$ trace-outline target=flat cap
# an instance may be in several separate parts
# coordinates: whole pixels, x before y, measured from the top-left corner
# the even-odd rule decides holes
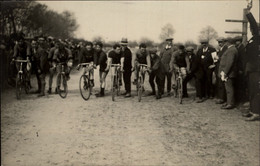
[[[168,37],[168,39],[167,37],[165,41],[172,41],[174,39],[172,37]]]
[[[128,42],[127,38],[122,38],[120,44],[123,45],[127,45],[128,43]]]
[[[203,43],[208,43],[209,42],[208,39],[200,39],[200,43],[202,44]]]

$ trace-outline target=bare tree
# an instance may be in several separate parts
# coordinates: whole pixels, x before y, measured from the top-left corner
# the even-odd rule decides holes
[[[175,31],[172,24],[169,23],[167,24],[166,25],[162,27],[160,36],[159,37],[163,42],[166,38],[170,37],[173,37],[173,35],[175,32]]]
[[[209,26],[208,26],[204,28],[200,31],[199,39],[208,39],[206,40],[211,41],[212,39],[216,39],[218,36],[217,32],[216,31],[213,27]]]

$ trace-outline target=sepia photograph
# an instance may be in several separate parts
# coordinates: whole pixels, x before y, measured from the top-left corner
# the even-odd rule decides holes
[[[166,1],[152,0],[140,0],[128,1],[120,0],[64,1],[12,0],[0,2],[1,94],[1,166],[260,166],[260,4],[260,0],[170,0]]]

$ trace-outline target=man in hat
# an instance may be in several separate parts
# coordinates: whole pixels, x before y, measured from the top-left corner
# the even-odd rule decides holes
[[[121,51],[124,57],[124,66],[123,70],[124,69],[123,77],[125,88],[125,92],[121,95],[125,95],[125,97],[131,97],[131,82],[132,66],[132,53],[131,51],[127,46],[128,43],[127,38],[122,38],[120,45],[121,43]]]
[[[107,57],[106,53],[102,50],[103,46],[103,43],[101,41],[97,41],[96,43],[96,47],[94,55],[94,63],[97,67],[99,64],[99,69],[100,85],[100,93],[95,95],[98,97],[102,97],[106,94],[104,94],[106,83],[106,77],[108,72],[106,71],[105,70],[107,66]]]
[[[203,73],[203,79],[201,80],[201,84],[200,84],[202,92],[201,91],[202,95],[200,96],[213,99],[214,94],[213,93],[212,74],[214,70],[214,66],[215,67],[213,58],[216,53],[216,51],[213,47],[209,46],[208,41],[207,39],[203,39],[200,41],[201,45],[201,46],[197,53],[197,57],[198,56],[200,60],[200,64],[202,65]],[[204,101],[206,99],[204,98],[200,98],[197,102],[199,103]]]
[[[154,48],[150,50],[151,60],[151,70],[150,74],[149,81],[150,84],[152,89],[152,93],[150,93],[150,95],[154,95],[156,94],[156,99],[160,99],[163,91],[163,87],[162,82],[163,84],[163,80],[165,77],[165,69],[162,63],[161,62],[160,57],[156,54],[157,50],[158,49]],[[154,81],[154,79],[155,79],[157,86],[158,91],[157,94],[156,93]]]
[[[166,79],[167,79],[167,92],[169,96],[170,94],[172,83],[171,81],[172,77],[172,72],[170,70],[170,62],[172,55],[173,57],[173,52],[176,51],[173,47],[173,42],[172,44],[173,38],[170,37],[166,39],[166,44],[165,48],[161,51],[160,55],[162,64],[163,64],[166,72],[166,78],[164,78],[163,81],[163,92],[164,94],[165,80]]]
[[[234,44],[235,44],[234,39],[232,38],[227,38],[227,40],[226,44],[228,48],[227,49],[223,54],[220,61],[219,65],[219,69],[218,74],[221,78],[225,85],[226,94],[227,102],[226,104],[222,105],[221,109],[230,109],[234,108],[235,104],[234,91],[234,81],[237,75],[237,60],[238,52]]]
[[[223,54],[227,49],[226,43],[226,39],[222,37],[221,37],[217,39],[219,47],[219,50],[217,51],[218,59],[215,63],[216,66],[214,71],[216,76],[216,97],[217,99],[216,104],[224,104],[226,101],[226,94],[224,82],[222,81],[218,73],[219,67],[219,63]]]

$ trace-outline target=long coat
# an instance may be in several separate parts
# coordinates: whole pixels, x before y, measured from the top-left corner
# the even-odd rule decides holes
[[[151,56],[151,69],[154,74],[155,72],[156,77],[160,78],[160,80],[163,80],[165,76],[166,72],[164,67],[159,56],[156,54],[155,54],[153,58]]]
[[[220,73],[223,71],[227,76],[227,77],[232,78],[236,77],[237,73],[237,62],[238,52],[235,46],[231,45],[233,46],[229,46],[228,48],[222,56],[220,61],[218,74],[220,77]]]

